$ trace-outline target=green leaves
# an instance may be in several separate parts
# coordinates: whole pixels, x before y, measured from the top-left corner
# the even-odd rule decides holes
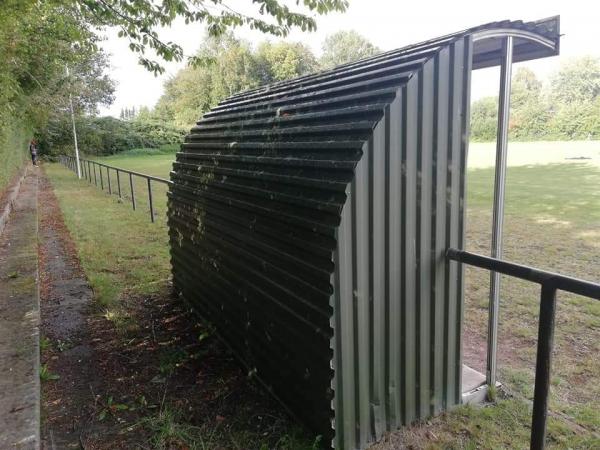
[[[41,2],[30,0],[8,0],[9,5],[0,11],[0,144],[9,132],[1,125],[8,123],[27,123],[36,132],[46,129],[48,121],[67,112],[69,93],[73,96],[76,113],[95,113],[98,104],[109,104],[113,101],[114,84],[105,73],[108,63],[106,56],[98,50],[98,37],[82,16],[73,0],[56,0],[49,2]],[[67,77],[65,71],[67,65],[71,70],[71,76]]]
[[[255,15],[250,15],[239,12],[223,0],[173,0],[158,2],[151,0],[63,0],[59,3],[73,3],[91,25],[102,27],[110,26],[119,28],[118,37],[129,40],[131,52],[144,54],[148,46],[154,50],[159,60],[168,61],[181,61],[184,57],[182,49],[178,44],[161,40],[157,31],[160,27],[168,27],[178,18],[182,18],[186,24],[202,23],[206,26],[209,36],[218,37],[237,27],[245,26],[276,37],[285,37],[295,28],[309,32],[316,30],[317,25],[316,20],[308,14],[313,11],[320,15],[336,11],[343,12],[348,8],[348,0],[304,0],[298,11],[293,11],[281,0],[245,0],[257,6]],[[165,72],[160,62],[141,57],[139,61],[145,68],[157,75]],[[190,62],[196,62],[195,58],[191,57]]]
[[[557,73],[552,76],[546,86],[536,77],[535,73],[526,68],[519,68],[513,77],[511,96],[510,138],[522,140],[600,139],[600,58],[583,57],[566,62]],[[497,97],[487,97],[474,102],[471,108],[471,136],[475,141],[491,141],[495,139],[497,126]]]
[[[331,68],[343,64],[351,62],[371,56],[382,51],[374,45],[360,34],[353,30],[347,31],[340,31],[327,37],[323,45],[323,53],[321,61],[324,68]]]
[[[40,371],[39,375],[42,382],[53,381],[60,379],[60,376],[51,372],[46,364],[45,364],[40,367]]]
[[[105,420],[108,417],[117,418],[117,413],[121,411],[125,411],[130,409],[128,405],[121,403],[115,402],[112,396],[109,396],[106,401],[102,406],[102,408],[98,414],[98,420],[101,421]]]

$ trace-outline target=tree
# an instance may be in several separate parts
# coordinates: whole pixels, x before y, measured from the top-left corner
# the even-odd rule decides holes
[[[210,58],[214,62],[208,66],[187,67],[179,71],[174,78],[165,83],[164,92],[153,111],[154,115],[175,124],[175,126],[187,128],[197,121],[201,114],[217,104],[221,100],[234,93],[254,87],[258,85],[256,62],[250,46],[247,42],[235,38],[228,33],[219,37],[207,37],[197,54],[202,58]]]
[[[600,58],[585,57],[566,62],[552,78],[546,88],[530,69],[521,68],[514,74],[511,93],[511,113],[509,127],[510,138],[519,140],[562,139],[600,139]],[[497,98],[491,97],[472,103],[471,137],[475,140],[493,140],[495,136]]]
[[[551,80],[551,95],[554,102],[559,103],[566,104],[588,102],[593,102],[600,94],[600,59],[587,56],[578,59],[574,59],[562,65],[559,71]]]
[[[325,14],[335,11],[342,12],[347,9],[348,0],[302,0],[303,8],[291,9],[286,5],[284,0],[245,0],[253,6],[255,13],[250,15],[236,11],[226,0],[172,0],[159,2],[154,0],[60,0],[60,3],[74,5],[83,17],[92,25],[118,27],[119,36],[129,40],[129,46],[132,51],[139,54],[139,62],[149,70],[155,73],[163,73],[164,69],[159,62],[146,56],[146,51],[151,48],[159,58],[165,61],[181,61],[184,57],[182,49],[177,43],[161,41],[158,28],[171,26],[176,19],[183,19],[185,23],[202,23],[206,25],[209,35],[213,37],[221,36],[233,28],[245,25],[264,33],[279,37],[286,37],[293,28],[314,32],[317,23],[310,13]],[[193,64],[201,64],[207,62],[199,54],[188,58]]]
[[[547,132],[547,122],[549,119],[549,107],[546,101],[542,96],[542,83],[538,79],[533,71],[527,68],[522,67],[517,70],[512,79],[511,92],[511,114],[509,126],[509,130],[511,137],[518,139],[537,139],[543,137]]]
[[[324,42],[323,47],[323,54],[320,61],[323,68],[331,68],[343,64],[351,62],[368,57],[381,52],[382,51],[365,38],[354,30],[349,31],[340,31],[327,37]]]
[[[542,83],[537,78],[534,72],[528,68],[520,67],[513,76],[511,88],[511,107],[517,108],[533,101],[539,101],[542,88]]]
[[[210,58],[214,63],[205,66],[184,68],[165,84],[165,92],[158,102],[152,114],[170,122],[180,128],[188,128],[197,121],[200,115],[227,97],[239,92],[255,87],[261,84],[293,78],[317,70],[318,65],[316,59],[309,48],[299,43],[262,43],[254,52],[247,41],[236,39],[230,32],[218,37],[207,37],[197,54],[202,58]]]
[[[496,138],[498,114],[498,101],[497,97],[484,97],[472,104],[471,109],[471,135],[474,140],[479,141],[491,141]]]
[[[301,43],[290,43],[281,41],[276,43],[265,42],[260,45],[257,51],[256,57],[257,61],[258,77],[261,83],[267,83],[284,80],[315,72],[318,67],[317,61],[309,48]]]
[[[98,104],[109,104],[113,101],[114,84],[105,73],[108,63],[106,56],[99,50],[96,44],[98,39],[80,15],[70,7],[57,2],[12,1],[8,0],[0,11],[0,109],[0,144],[4,143],[3,136],[8,135],[11,128],[24,128],[50,137],[45,131],[47,122],[57,116],[66,114],[69,107],[69,93],[72,97],[77,114],[94,114]],[[13,143],[11,145],[25,147],[22,143]],[[67,66],[70,70],[70,77],[66,73]]]

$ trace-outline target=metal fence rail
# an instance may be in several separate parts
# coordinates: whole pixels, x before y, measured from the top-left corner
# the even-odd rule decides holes
[[[446,254],[448,259],[536,283],[541,284],[540,309],[533,408],[531,439],[530,448],[534,450],[540,450],[544,448],[545,442],[551,364],[554,333],[556,305],[556,290],[562,290],[583,296],[600,301],[600,284],[590,282],[509,262],[464,251],[450,248]]]
[[[124,192],[121,180],[121,174],[125,174],[129,179],[129,193],[131,200],[133,210],[137,209],[136,195],[134,187],[134,177],[138,177],[142,179],[146,180],[147,190],[147,195],[149,206],[149,212],[152,223],[155,221],[155,212],[153,200],[152,182],[161,183],[168,186],[172,183],[170,180],[116,167],[96,161],[80,158],[81,176],[96,186],[100,185],[101,190],[105,190],[105,175],[106,177],[106,184],[109,195],[116,194],[120,198],[124,198]],[[75,157],[71,156],[61,155],[59,158],[60,163],[77,174],[77,163]],[[112,169],[116,174],[117,186],[115,191],[111,181],[110,172]]]

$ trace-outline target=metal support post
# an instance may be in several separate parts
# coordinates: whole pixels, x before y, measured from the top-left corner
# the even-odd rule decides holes
[[[122,198],[121,191],[120,174],[120,172],[117,168],[116,171],[117,182],[118,190],[118,196],[120,200]]]
[[[149,203],[149,207],[150,211],[151,221],[154,222],[154,213],[153,202],[151,186],[151,179],[147,178],[148,193]]]
[[[491,257],[502,259],[502,244],[507,156],[508,132],[512,65],[513,43],[513,38],[509,36],[503,39],[503,54],[504,58],[501,65],[497,139],[494,193],[492,239]],[[488,336],[487,368],[486,377],[488,386],[495,386],[496,380],[498,324],[498,316],[500,296],[500,273],[492,272],[490,276],[490,290]]]
[[[542,284],[541,294],[538,339],[535,382],[534,395],[531,442],[530,445],[531,450],[543,450],[545,446],[546,427],[550,379],[556,307],[556,287],[552,285],[552,281]]]
[[[129,173],[129,181],[130,185],[131,193],[132,204],[133,210],[136,210],[136,205],[134,189],[133,177],[131,173]]]

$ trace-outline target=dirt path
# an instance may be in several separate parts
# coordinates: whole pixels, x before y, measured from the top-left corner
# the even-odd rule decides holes
[[[43,363],[49,371],[48,379],[43,385],[43,403],[44,421],[42,429],[42,446],[48,449],[79,448],[84,446],[86,434],[93,433],[94,395],[101,387],[97,360],[90,342],[88,323],[91,313],[92,292],[79,265],[73,245],[65,225],[57,202],[48,179],[44,176],[40,178],[39,199],[39,262],[40,268],[42,332],[44,339]]]

